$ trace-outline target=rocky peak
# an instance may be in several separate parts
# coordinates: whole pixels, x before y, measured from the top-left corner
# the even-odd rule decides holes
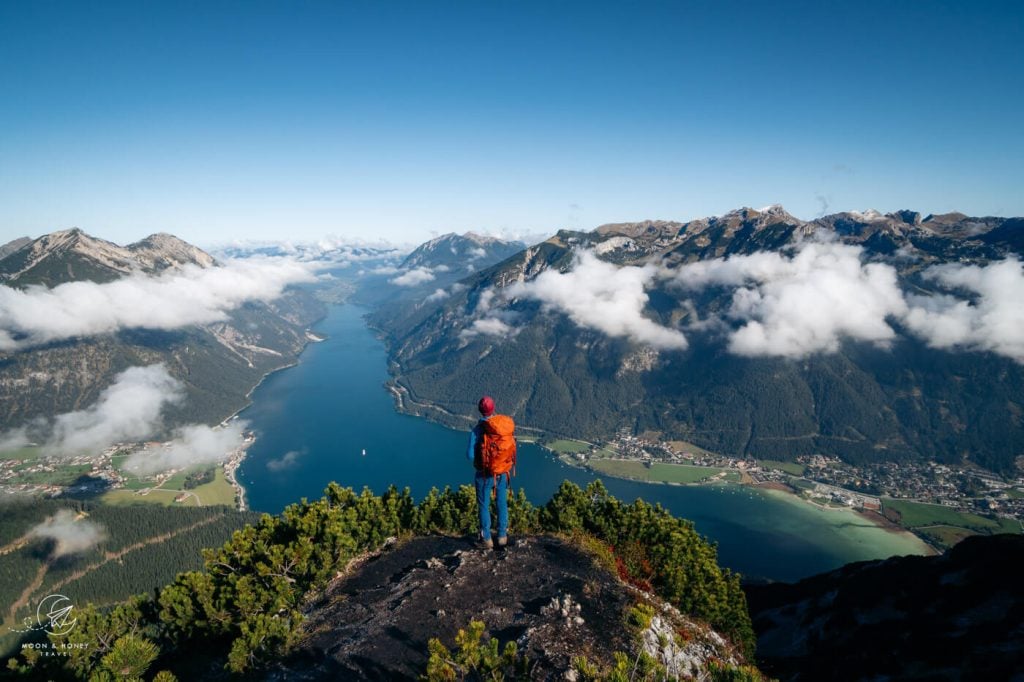
[[[0,262],[0,281],[16,286],[35,284],[54,286],[64,282],[84,279],[99,282],[110,281],[137,271],[156,273],[170,267],[179,267],[186,264],[194,264],[206,267],[215,263],[213,258],[198,248],[168,234],[153,235],[126,248],[92,236],[77,227],[44,235],[12,252]]]
[[[922,215],[918,212],[905,209],[890,213],[885,216],[894,220],[898,220],[910,226],[916,226],[920,225],[922,221]]]
[[[193,264],[202,267],[212,267],[215,263],[214,258],[204,251],[170,234],[164,233],[156,233],[126,247],[147,270],[161,270],[171,267],[179,267],[186,264]]]
[[[416,248],[406,257],[401,266],[404,269],[420,267],[434,268],[440,266],[456,269],[463,269],[469,264],[489,264],[503,259],[522,249],[523,243],[507,241],[471,232],[462,235],[448,233],[427,241]]]
[[[622,582],[577,546],[551,536],[516,537],[506,550],[479,550],[466,538],[427,536],[396,543],[356,565],[335,581],[307,611],[300,643],[293,655],[268,674],[265,679],[363,679],[414,680],[426,670],[429,640],[436,637],[451,648],[459,629],[467,629],[472,619],[485,622],[488,637],[496,637],[502,645],[512,640],[534,665],[531,679],[562,679],[576,656],[609,666],[615,651],[630,652],[642,645],[665,665],[685,677],[698,676],[711,659],[738,665],[741,661],[726,640],[705,625],[690,620],[663,602]],[[637,603],[651,603],[657,615],[637,642],[624,623],[628,609]]]
[[[678,222],[661,220],[648,220],[635,222],[603,224],[593,231],[597,234],[603,236],[619,235],[636,239],[640,238],[649,239],[668,238],[675,237],[684,225]]]
[[[17,251],[31,243],[32,239],[29,237],[22,237],[11,241],[1,246],[0,247],[0,260]]]

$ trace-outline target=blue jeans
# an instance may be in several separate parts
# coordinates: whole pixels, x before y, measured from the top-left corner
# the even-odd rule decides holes
[[[491,491],[494,486],[494,475],[477,472],[475,479],[476,498],[478,506],[481,534],[484,539],[491,538],[491,522],[490,503]],[[507,537],[508,529],[508,518],[507,479],[504,474],[497,477],[497,484],[496,491],[498,519],[498,538]]]

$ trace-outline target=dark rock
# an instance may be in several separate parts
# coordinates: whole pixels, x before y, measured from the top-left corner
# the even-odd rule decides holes
[[[793,584],[751,585],[744,587],[758,640],[758,662],[764,672],[786,680],[1024,680],[1024,582],[1020,579],[1024,558],[1024,535],[1001,535],[967,538],[944,555],[933,557],[900,557],[879,561],[855,563]]]
[[[457,632],[474,620],[485,621],[489,636],[502,642],[517,641],[519,650],[535,662],[534,679],[561,678],[573,657],[581,655],[610,664],[612,651],[631,649],[628,633],[622,625],[626,608],[637,601],[637,595],[580,550],[554,537],[521,537],[504,552],[476,549],[470,539],[446,537],[413,538],[369,559],[338,580],[310,608],[297,651],[266,676],[274,680],[348,679],[413,680],[426,670],[428,641],[435,636],[451,649]]]

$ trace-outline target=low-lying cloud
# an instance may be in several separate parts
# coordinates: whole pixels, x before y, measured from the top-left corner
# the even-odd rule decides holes
[[[429,267],[420,267],[411,269],[388,281],[398,286],[409,287],[413,287],[434,280],[435,276]]]
[[[991,351],[1024,363],[1024,265],[1014,257],[984,266],[952,264],[935,266],[925,271],[924,277],[952,290],[965,291],[972,295],[971,299],[961,299],[949,294],[909,297],[910,308],[905,319],[906,326],[934,348]]]
[[[95,522],[80,517],[70,509],[63,509],[34,527],[28,532],[30,537],[53,541],[54,545],[51,555],[52,559],[86,551],[97,545],[108,537],[105,527]]]
[[[547,270],[531,281],[515,283],[502,290],[485,289],[476,302],[473,321],[459,334],[463,340],[479,336],[506,336],[515,331],[507,318],[507,302],[515,297],[540,301],[546,309],[564,313],[578,325],[660,349],[686,349],[687,341],[682,330],[660,325],[643,314],[649,300],[648,289],[662,283],[695,293],[718,286],[732,291],[728,310],[687,326],[686,330],[726,335],[728,351],[736,355],[799,358],[818,353],[833,353],[848,339],[887,347],[898,338],[899,328],[937,348],[993,352],[1024,363],[1024,265],[1016,257],[982,266],[954,264],[933,266],[921,274],[946,292],[929,295],[907,295],[901,288],[897,269],[889,263],[864,262],[863,248],[823,238],[800,242],[787,252],[763,252],[695,262],[675,267],[649,265],[620,267],[599,259],[593,251],[579,251],[570,272]],[[696,307],[686,299],[680,303],[696,318]]]
[[[211,464],[223,462],[234,451],[242,446],[244,430],[248,427],[248,422],[235,420],[222,427],[212,427],[202,424],[191,424],[175,429],[172,441],[134,452],[125,461],[123,465],[125,469],[137,475],[143,476],[171,469],[184,469],[203,464]]]
[[[487,317],[474,320],[470,326],[460,332],[459,336],[463,341],[468,340],[478,336],[491,336],[501,338],[507,337],[515,332],[515,328],[510,325],[503,320],[497,317]]]
[[[267,469],[273,472],[283,471],[295,467],[303,453],[297,450],[287,451],[282,457],[276,459],[272,459],[267,462]]]
[[[644,316],[642,311],[650,298],[645,289],[658,276],[658,268],[652,265],[619,267],[601,260],[588,250],[577,253],[573,269],[564,273],[548,269],[531,281],[514,283],[505,289],[506,296],[538,300],[548,309],[563,312],[579,326],[594,329],[613,337],[623,337],[661,349],[684,349],[689,344],[681,331],[663,326]]]
[[[0,350],[9,351],[57,340],[110,333],[129,328],[171,329],[223,321],[230,311],[249,301],[269,301],[280,297],[286,287],[294,283],[316,281],[313,266],[289,258],[231,260],[225,266],[206,268],[190,265],[170,273],[155,276],[138,273],[107,283],[81,281],[65,283],[52,288],[32,286],[23,291],[0,285]]]
[[[883,264],[865,264],[861,262],[862,248],[838,243],[805,242],[792,257],[773,251],[686,264],[669,272],[668,276],[682,287],[697,290],[712,286],[736,287],[727,316],[743,324],[729,334],[728,349],[737,355],[756,356],[802,357],[819,352],[836,352],[842,339],[847,338],[886,345],[897,336],[888,319],[901,317],[908,311],[893,267]]]
[[[49,419],[40,418],[23,427],[0,435],[0,442],[9,450],[32,442],[39,444],[45,456],[71,456],[101,451],[115,443],[141,440],[159,430],[162,425],[162,413],[165,406],[180,402],[184,396],[182,384],[170,375],[161,363],[144,367],[131,367],[118,374],[111,385],[102,391],[95,403],[85,409],[62,414]]]
[[[49,419],[36,419],[27,425],[0,435],[0,451],[15,449],[35,442],[45,457],[62,457],[98,453],[118,443],[136,442],[148,439],[163,430],[163,412],[167,406],[180,403],[184,398],[184,388],[180,381],[171,376],[163,364],[141,367],[131,367],[118,374],[111,385],[102,391],[95,403],[85,409],[62,414]],[[174,429],[171,442],[133,453],[125,462],[124,467],[142,476],[173,468],[183,468],[197,464],[223,461],[231,452],[242,445],[246,422],[234,421],[226,427],[211,427],[201,424],[190,424]]]

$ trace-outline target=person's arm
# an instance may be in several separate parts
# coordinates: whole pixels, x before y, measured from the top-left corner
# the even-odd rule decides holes
[[[478,435],[479,423],[472,428],[469,435],[467,453],[467,459],[472,462],[475,458],[475,451]]]

